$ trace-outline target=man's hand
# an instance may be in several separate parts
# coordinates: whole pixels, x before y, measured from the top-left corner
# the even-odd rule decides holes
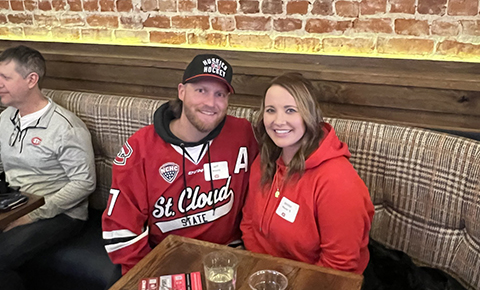
[[[5,228],[3,232],[6,232],[10,230],[15,227],[32,223],[34,221],[27,215],[25,215],[12,222]]]

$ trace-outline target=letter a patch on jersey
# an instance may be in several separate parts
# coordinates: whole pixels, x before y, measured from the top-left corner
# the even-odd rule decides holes
[[[132,155],[133,151],[133,150],[127,141],[122,148],[115,158],[113,162],[115,164],[121,166],[125,165],[128,158]]]
[[[171,183],[174,181],[178,174],[180,166],[175,163],[171,162],[169,162],[164,164],[159,168],[159,172],[160,174],[166,182]]]

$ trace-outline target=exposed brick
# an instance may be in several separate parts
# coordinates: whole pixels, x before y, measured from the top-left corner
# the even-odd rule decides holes
[[[122,12],[129,12],[133,10],[133,7],[132,0],[118,0],[116,1],[117,11]]]
[[[59,26],[60,24],[60,22],[55,15],[49,15],[35,14],[34,17],[34,21],[35,19],[36,26],[43,26],[52,27]]]
[[[89,12],[98,11],[99,9],[99,7],[98,0],[83,0],[83,6],[85,11],[91,11]]]
[[[244,14],[259,13],[259,1],[255,0],[241,0],[239,1],[240,5],[240,8],[241,12],[246,13]]]
[[[0,9],[10,9],[9,1],[7,0],[0,0]],[[5,29],[6,33],[8,33],[7,29],[6,31]]]
[[[470,20],[465,20],[460,22],[463,28],[463,33],[469,35],[475,35],[480,36],[480,20],[474,20],[476,21]]]
[[[306,38],[288,37],[280,36],[275,38],[274,47],[275,49],[283,51],[307,52],[318,52],[321,48],[320,44],[320,40],[315,38]]]
[[[265,14],[279,14],[283,13],[283,1],[281,0],[263,0],[262,5],[262,12]]]
[[[158,10],[158,4],[157,0],[141,0],[141,10],[144,11],[154,11]]]
[[[150,34],[150,42],[169,44],[182,44],[186,43],[186,37],[185,33],[171,32],[163,32],[151,31]]]
[[[275,19],[273,25],[275,30],[278,31],[282,32],[298,30],[302,28],[302,20],[298,19],[287,18],[285,19]]]
[[[415,0],[389,0],[390,4],[390,12],[393,13],[399,13],[414,14],[415,12]]]
[[[114,33],[115,39],[121,42],[134,43],[148,43],[149,41],[149,35],[148,31],[128,30],[115,30]]]
[[[58,11],[65,10],[66,6],[67,5],[66,0],[53,0],[51,1],[53,10]]]
[[[37,9],[37,7],[38,1],[34,0],[25,0],[24,2],[25,10],[30,11],[35,11],[33,10]]]
[[[69,10],[72,11],[82,11],[82,5],[81,0],[67,0],[67,2],[70,8]],[[80,36],[80,33],[79,34]]]
[[[91,26],[96,27],[117,28],[119,24],[118,23],[118,17],[116,16],[95,15],[94,15],[91,15],[86,18],[87,23]]]
[[[346,38],[343,37],[339,38],[324,38],[322,42],[323,44],[323,51],[327,53],[373,53],[375,49],[375,43],[374,39],[370,38]]]
[[[353,23],[353,30],[358,33],[366,32],[369,33],[392,33],[393,31],[392,24],[392,20],[389,18],[383,18],[379,19],[372,18],[368,19],[355,19]]]
[[[343,32],[352,26],[352,22],[350,21],[338,21],[323,19],[308,19],[306,23],[305,30],[306,31],[310,33],[329,33],[334,31],[338,31]]]
[[[22,14],[13,14],[15,15],[9,14],[7,17],[9,22],[15,24],[19,24],[32,25],[33,23],[32,15]]]
[[[178,3],[178,11],[181,12],[189,12],[193,11],[196,7],[196,3],[195,1],[187,0],[179,0]]]
[[[423,14],[440,15],[444,15],[445,13],[446,6],[447,0],[418,0],[418,5],[417,9],[418,13]]]
[[[0,35],[2,36],[6,36],[10,39],[20,39],[24,37],[23,28],[21,27],[0,27]]]
[[[220,0],[217,2],[218,10],[219,12],[223,14],[235,14],[237,11],[237,1],[226,1]]]
[[[53,39],[54,38],[64,40],[79,40],[80,38],[80,30],[78,29],[56,27],[51,29]]]
[[[450,40],[446,40],[438,44],[437,51],[436,53],[442,55],[453,55],[461,57],[465,57],[480,56],[480,45],[478,45],[467,43],[463,43],[455,41]]]
[[[287,3],[286,11],[287,9],[287,14],[299,14],[303,15],[307,14],[309,5],[309,2],[307,1],[292,1],[290,2]]]
[[[209,17],[207,16],[173,16],[172,19],[172,27],[175,28],[181,28],[185,29],[196,28],[205,30],[210,28]]]
[[[390,39],[384,38],[379,38],[377,41],[377,52],[381,54],[391,54],[424,55],[428,55],[433,53],[434,45],[434,41],[429,39],[421,39],[399,38],[394,38]]]
[[[215,17],[211,19],[211,21],[212,29],[216,30],[225,31],[231,31],[235,30],[235,23],[233,15],[232,17]]]
[[[88,40],[98,42],[102,42],[111,41],[112,37],[112,33],[110,30],[104,29],[82,29],[81,31],[81,35],[83,40]]]
[[[436,21],[433,21],[431,27],[431,31],[433,35],[450,36],[457,36],[460,32],[461,27],[459,22],[457,21],[450,22],[438,20],[434,20]]]
[[[25,38],[30,39],[38,39],[36,38],[44,39],[44,38],[49,36],[49,29],[45,27],[24,27],[24,30]]]
[[[7,19],[6,15],[2,14],[0,14],[0,24],[5,24],[7,23]]]
[[[176,0],[158,0],[158,5],[159,11],[168,12],[175,12],[177,11]]]
[[[10,3],[11,9],[14,11],[24,11],[25,9],[23,3],[23,1],[19,0],[11,0]]]
[[[199,34],[190,33],[189,35],[188,33],[188,43],[194,45],[205,45],[217,47],[225,47],[227,46],[227,42],[228,36],[223,34],[217,33],[203,33],[199,35]]]
[[[473,16],[478,15],[479,11],[479,0],[449,0],[448,5],[448,15],[457,16]]]
[[[208,12],[215,12],[216,10],[216,4],[215,0],[197,0],[197,8],[199,11]]]
[[[358,2],[344,1],[338,1],[335,3],[336,13],[338,16],[347,17],[358,17],[359,13],[359,4]]]
[[[244,35],[230,34],[229,37],[230,47],[237,48],[243,48],[260,50],[271,49],[272,47],[272,39],[267,35]]]
[[[251,16],[235,16],[237,29],[242,30],[250,30],[263,31],[267,31],[271,29],[271,18],[269,17],[265,17],[257,16],[259,17]]]
[[[386,12],[387,0],[362,0],[360,4],[360,11],[362,15],[371,15],[379,13],[384,13]]]
[[[137,14],[132,14],[134,15],[124,15],[120,16],[120,27],[124,29],[141,30],[143,29],[143,22],[141,15]]]
[[[115,9],[115,1],[113,0],[99,0],[100,7],[101,11],[105,12],[110,11],[114,11]]]
[[[61,25],[65,27],[72,26],[72,27],[79,26],[83,26],[85,25],[85,21],[83,17],[81,15],[75,14],[62,14],[60,17],[60,21]]]
[[[428,35],[429,33],[429,26],[428,21],[424,20],[406,19],[396,19],[395,22],[395,31],[397,34],[404,35],[413,35],[417,36]]]
[[[166,28],[170,28],[171,27],[170,23],[170,19],[169,17],[160,15],[155,15],[157,16],[150,16],[143,22],[144,27]]]

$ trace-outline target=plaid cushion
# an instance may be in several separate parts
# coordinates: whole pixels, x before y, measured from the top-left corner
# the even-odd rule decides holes
[[[470,289],[480,289],[480,143],[472,140],[418,128],[404,127],[351,120],[327,118],[328,122],[334,127],[340,139],[347,143],[352,154],[351,162],[368,187],[376,210],[370,237],[389,247],[405,252],[417,262],[444,270]]]
[[[445,271],[453,276],[469,289],[480,289],[480,143],[472,140],[418,128],[405,127],[342,119],[326,118],[327,123],[332,124],[341,140],[347,143],[352,154],[351,162],[368,187],[376,210],[371,233],[372,238],[391,248],[405,252],[419,264],[435,267]],[[154,111],[166,101],[134,97],[125,97],[64,91],[43,90],[44,94],[62,106],[74,112],[84,121],[91,132],[96,156],[98,186],[91,198],[91,206],[101,209],[105,207],[111,182],[111,165],[113,159],[128,137],[142,127],[151,123]],[[256,113],[256,109],[230,106],[228,113],[252,121]]]

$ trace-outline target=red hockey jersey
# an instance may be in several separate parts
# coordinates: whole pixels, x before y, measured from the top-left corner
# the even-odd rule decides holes
[[[123,275],[146,255],[154,247],[170,234],[174,234],[221,244],[227,244],[242,237],[239,227],[249,176],[249,168],[258,152],[257,146],[250,124],[247,120],[227,116],[221,130],[215,138],[203,144],[189,147],[175,145],[167,142],[158,135],[157,124],[144,127],[129,138],[114,161],[112,183],[108,205],[103,215],[103,237],[106,243],[106,249],[113,263],[122,265]]]

